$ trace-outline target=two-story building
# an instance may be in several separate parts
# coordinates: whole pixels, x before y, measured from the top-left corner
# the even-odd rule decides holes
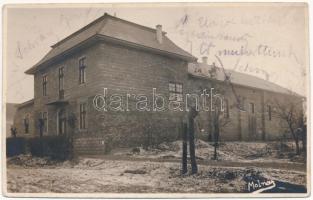
[[[166,104],[172,100],[184,102],[183,94],[197,91],[201,88],[212,86],[212,80],[202,74],[193,73],[193,66],[211,67],[205,63],[196,63],[196,58],[173,43],[162,29],[162,25],[157,25],[155,29],[139,25],[104,13],[104,15],[55,44],[49,52],[35,65],[25,72],[34,76],[34,99],[19,105],[15,119],[18,135],[39,136],[39,118],[43,123],[43,135],[71,134],[75,139],[74,145],[77,152],[86,153],[100,153],[106,150],[106,145],[121,146],[137,145],[179,139],[181,131],[181,122],[186,112],[168,110],[153,110],[154,97],[153,92],[164,96],[162,104]],[[229,89],[226,109],[227,115],[232,121],[221,134],[221,140],[264,139],[270,139],[277,138],[282,131],[281,126],[272,118],[270,100],[274,97],[283,99],[290,94],[288,90],[263,80],[236,72],[232,72],[231,80],[238,94],[245,100],[244,104],[251,107],[246,112],[230,106],[238,99],[234,98],[232,87],[224,86]],[[125,97],[130,108],[135,108],[143,93],[153,100],[148,102],[151,110],[141,110],[122,108],[118,107],[122,98],[125,105]],[[199,121],[203,130],[200,134],[209,134],[208,114],[200,113]],[[95,104],[105,103],[116,109],[114,110],[95,109]],[[223,73],[216,81],[223,85]],[[95,96],[105,94],[105,96],[95,100]],[[138,95],[130,99],[127,94]],[[123,97],[116,97],[112,94],[118,94]],[[26,132],[25,125],[28,127]]]

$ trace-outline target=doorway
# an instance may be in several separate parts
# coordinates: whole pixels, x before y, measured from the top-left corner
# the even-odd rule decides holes
[[[57,119],[58,135],[65,135],[66,133],[66,110],[63,108],[59,110],[57,114]]]
[[[256,121],[256,117],[253,115],[249,115],[248,122],[248,127],[250,135],[250,139],[256,139],[257,131]]]

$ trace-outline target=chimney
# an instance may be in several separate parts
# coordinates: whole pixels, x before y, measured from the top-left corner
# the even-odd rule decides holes
[[[156,36],[157,40],[161,45],[162,43],[163,38],[162,31],[162,25],[156,25]]]
[[[208,61],[208,57],[204,56],[203,58],[202,56],[202,63],[204,64],[208,64],[207,59]]]

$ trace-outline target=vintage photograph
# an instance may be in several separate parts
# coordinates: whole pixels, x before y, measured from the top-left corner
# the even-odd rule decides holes
[[[79,196],[83,194],[87,197],[225,197],[235,195],[246,197],[269,196],[307,197],[310,192],[310,138],[307,129],[309,122],[309,52],[308,7],[306,3],[127,3],[121,4],[26,4],[6,5],[3,9],[3,107],[5,122],[3,126],[3,191],[8,196]]]

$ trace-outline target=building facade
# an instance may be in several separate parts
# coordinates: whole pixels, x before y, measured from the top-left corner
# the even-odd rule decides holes
[[[285,137],[290,138],[289,128],[287,123],[280,115],[283,107],[294,105],[297,110],[295,113],[303,112],[303,97],[293,93],[287,89],[281,87],[277,85],[258,78],[234,71],[217,68],[217,76],[213,79],[208,77],[204,72],[213,66],[206,63],[195,64],[190,65],[188,83],[189,91],[194,91],[213,88],[223,97],[224,103],[224,111],[225,125],[221,125],[220,136],[222,140],[235,141],[233,140],[254,141],[279,140]],[[211,131],[210,116],[208,112],[200,112],[199,117],[200,128],[204,130],[202,137],[207,137]],[[228,79],[230,81],[224,81]]]
[[[177,110],[161,109],[162,105],[167,105],[172,101],[180,102],[185,107],[185,94],[197,92],[204,88],[210,88],[217,85],[224,88],[224,95],[227,100],[226,117],[232,120],[221,130],[221,140],[265,140],[279,138],[283,131],[278,118],[272,117],[271,111],[274,98],[283,101],[291,98],[289,91],[274,84],[258,79],[256,85],[252,85],[256,79],[252,77],[252,84],[246,84],[245,80],[251,81],[251,76],[235,73],[231,75],[232,87],[222,82],[225,78],[219,69],[220,76],[214,80],[206,77],[204,73],[194,73],[194,67],[203,70],[211,68],[205,61],[198,64],[195,57],[178,47],[168,38],[160,25],[152,29],[105,14],[81,29],[52,46],[51,51],[26,73],[34,76],[34,99],[19,105],[14,123],[18,131],[18,135],[39,136],[39,123],[43,124],[43,135],[71,135],[75,138],[74,143],[75,150],[79,153],[102,153],[118,146],[135,146],[145,144],[155,144],[180,138],[181,126],[185,113]],[[210,134],[210,114],[200,111],[198,119],[199,130],[196,135],[205,138]],[[240,110],[235,105],[239,95],[246,109]],[[301,97],[295,96],[295,101],[301,101]]]

